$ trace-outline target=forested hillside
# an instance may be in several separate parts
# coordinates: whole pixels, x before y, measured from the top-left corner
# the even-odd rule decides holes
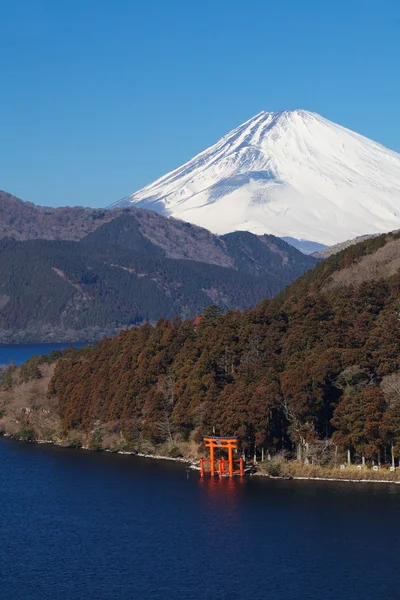
[[[400,456],[400,240],[397,234],[373,239],[345,250],[305,274],[273,300],[264,301],[254,309],[245,312],[229,311],[223,316],[216,307],[209,307],[196,327],[191,321],[161,319],[154,328],[149,325],[123,332],[113,339],[105,339],[85,358],[66,358],[58,361],[49,390],[58,403],[63,431],[97,432],[99,436],[113,433],[135,448],[146,442],[153,445],[189,440],[200,441],[201,435],[215,431],[220,434],[240,436],[243,447],[252,452],[296,452],[299,458],[321,464],[351,457],[360,460],[389,461]]]
[[[6,238],[0,239],[0,342],[54,340],[92,340],[147,321],[154,322],[160,317],[172,318],[177,315],[183,318],[192,317],[212,303],[218,303],[223,309],[252,307],[263,298],[272,296],[303,272],[317,264],[316,259],[304,255],[277,238],[238,232],[219,238],[200,228],[166,218],[144,210],[122,208],[122,212],[78,241],[34,239],[21,241]]]

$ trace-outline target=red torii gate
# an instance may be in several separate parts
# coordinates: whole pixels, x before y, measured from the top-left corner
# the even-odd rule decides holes
[[[210,451],[210,459],[200,459],[200,468],[201,476],[203,477],[205,473],[210,473],[212,477],[216,474],[215,463],[215,449],[227,449],[228,453],[228,459],[222,458],[218,460],[218,468],[217,472],[220,477],[227,475],[230,477],[237,475],[244,476],[244,463],[243,458],[235,459],[233,457],[233,450],[237,450],[238,438],[236,437],[232,437],[204,436],[203,440],[206,446]],[[235,468],[235,463],[238,463],[238,468]]]

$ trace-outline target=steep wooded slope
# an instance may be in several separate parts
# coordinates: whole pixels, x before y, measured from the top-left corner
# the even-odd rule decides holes
[[[134,445],[146,440],[154,444],[176,439],[195,439],[214,430],[220,434],[239,435],[244,446],[251,449],[263,447],[271,452],[296,449],[299,456],[322,463],[335,453],[350,450],[353,456],[377,460],[400,455],[400,362],[399,275],[400,237],[388,235],[373,239],[345,250],[320,264],[283,291],[276,300],[265,301],[249,312],[228,311],[225,316],[212,308],[207,310],[196,328],[190,321],[160,319],[156,327],[145,325],[101,342],[88,359],[63,359],[58,362],[50,391],[58,400],[64,429],[91,431],[95,422],[105,427],[110,425]]]

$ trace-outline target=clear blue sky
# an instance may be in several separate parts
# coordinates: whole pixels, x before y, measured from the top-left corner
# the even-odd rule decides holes
[[[252,0],[248,1],[224,0],[6,0],[0,3],[1,50],[0,55],[0,188],[27,200],[46,205],[79,204],[102,207],[142,187],[188,159],[261,110],[308,109],[370,137],[400,152],[400,0]]]

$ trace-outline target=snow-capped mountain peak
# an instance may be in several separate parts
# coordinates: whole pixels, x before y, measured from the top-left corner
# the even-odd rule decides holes
[[[261,112],[226,135],[221,140],[186,163],[146,187],[114,204],[119,206],[131,203],[205,227],[215,233],[221,234],[237,230],[246,230],[258,234],[266,233],[314,241],[329,245],[368,233],[386,232],[400,227],[400,155],[371,140],[329,121],[317,114],[303,110],[277,112]]]

